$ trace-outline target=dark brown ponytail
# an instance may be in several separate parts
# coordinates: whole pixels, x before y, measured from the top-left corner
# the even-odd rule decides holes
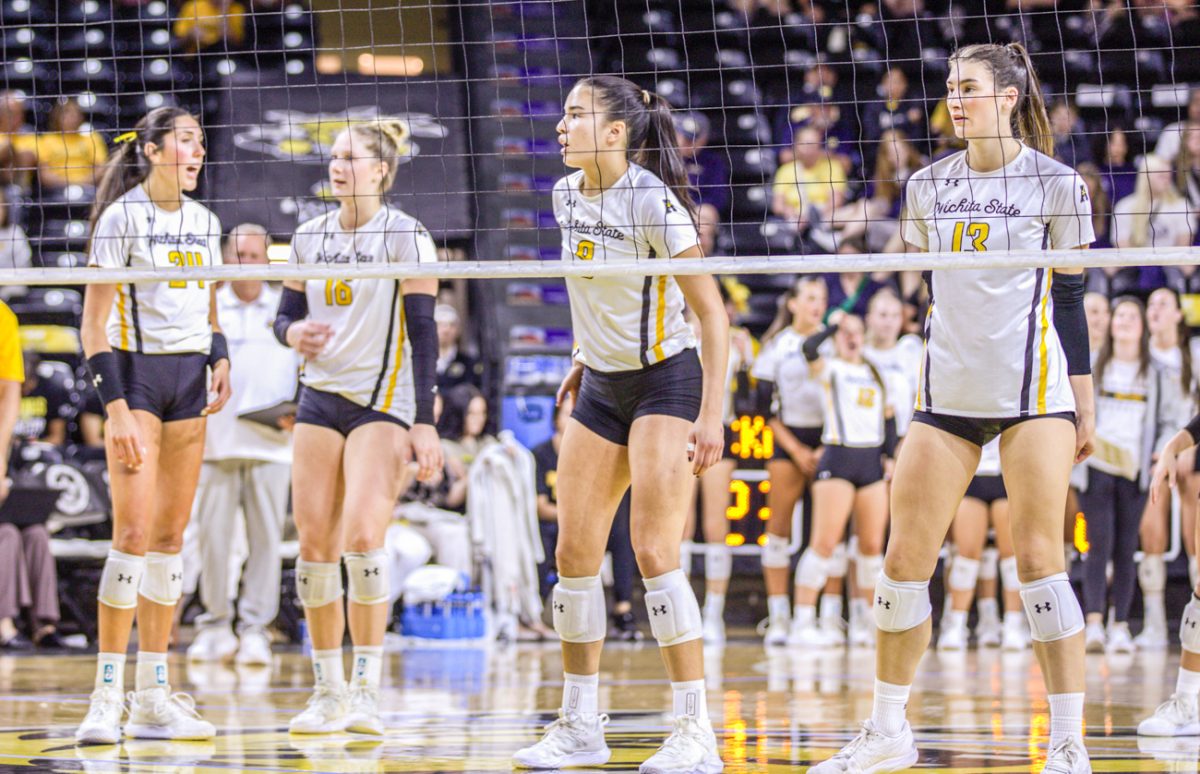
[[[950,57],[952,68],[954,61],[975,61],[985,64],[992,71],[997,91],[1013,87],[1018,90],[1017,103],[1012,115],[1012,125],[1013,135],[1030,147],[1051,157],[1054,152],[1054,144],[1047,110],[1042,94],[1040,82],[1026,49],[1022,44],[1014,42],[1006,45],[992,44],[973,44],[957,50]]]
[[[690,195],[686,166],[678,148],[670,104],[663,97],[644,89],[624,78],[606,75],[583,78],[577,85],[587,85],[592,91],[594,105],[603,111],[608,121],[623,121],[627,128],[629,160],[651,171],[662,180],[681,202],[695,221],[696,217],[696,206]]]

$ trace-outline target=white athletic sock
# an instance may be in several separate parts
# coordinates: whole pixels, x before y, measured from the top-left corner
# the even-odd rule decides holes
[[[912,686],[892,684],[876,679],[873,704],[872,721],[878,731],[887,736],[897,736],[903,729],[905,721],[905,711]]]
[[[1012,626],[1020,625],[1022,622],[1027,620],[1026,614],[1022,611],[1011,611],[1004,614],[1004,621],[1005,625]]]
[[[959,628],[965,627],[968,615],[967,611],[958,611],[950,609],[946,611],[943,620],[945,629],[950,627]]]
[[[787,595],[772,595],[768,597],[768,605],[769,619],[772,624],[780,623],[778,624],[786,623],[789,618],[789,611],[790,601]]]
[[[1153,628],[1165,631],[1166,627],[1166,619],[1164,593],[1160,591],[1143,592],[1144,625],[1142,630]]]
[[[707,592],[705,596],[704,609],[704,614],[705,618],[711,618],[722,619],[725,606],[725,595],[711,592]]]
[[[671,683],[673,694],[673,712],[675,717],[691,716],[704,725],[709,724],[709,716],[707,706],[705,680],[699,680]]]
[[[977,600],[977,609],[981,620],[994,622],[999,620],[999,611],[997,599],[987,598],[982,598]]]
[[[563,712],[577,714],[587,719],[594,718],[598,712],[598,696],[599,674],[581,675],[564,673],[564,681],[562,703]]]
[[[816,608],[811,605],[801,605],[797,604],[794,609],[792,622],[794,626],[801,627],[812,626],[816,621]]]
[[[97,668],[94,687],[98,689],[103,688],[114,687],[124,695],[125,689],[124,671],[127,657],[124,653],[99,652],[97,656]]]
[[[1190,670],[1180,667],[1177,679],[1176,693],[1180,695],[1187,696],[1195,701],[1200,693],[1200,672]]]
[[[138,692],[154,688],[165,688],[169,687],[167,654],[144,651],[138,651],[136,661],[135,688]]]
[[[316,685],[322,685],[339,690],[345,686],[346,682],[344,671],[342,648],[325,650],[312,650],[312,664],[314,677]]]
[[[843,601],[840,594],[823,594],[820,599],[819,612],[819,617],[820,621],[823,626],[838,626],[841,622],[843,607]]]
[[[1050,713],[1050,732],[1049,745],[1051,749],[1072,737],[1082,737],[1082,730],[1084,699],[1084,692],[1077,693],[1057,694],[1049,695]]]
[[[353,664],[351,682],[351,687],[366,687],[378,689],[381,683],[383,646],[361,646],[355,645],[353,649]]]
[[[871,607],[868,600],[864,598],[852,598],[850,601],[850,617],[852,622],[857,622],[863,620],[871,614]]]

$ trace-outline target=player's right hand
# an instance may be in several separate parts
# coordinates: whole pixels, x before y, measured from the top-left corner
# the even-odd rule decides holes
[[[556,405],[561,405],[568,394],[572,399],[577,401],[584,368],[582,364],[575,362],[566,376],[556,394]]]
[[[146,454],[146,450],[142,442],[140,430],[136,421],[124,400],[110,402],[107,408],[109,416],[106,425],[105,436],[110,446],[110,452],[116,455],[117,460],[134,472],[141,470]]]
[[[288,328],[286,336],[289,345],[307,359],[318,357],[333,335],[333,330],[328,324],[311,320],[302,320],[291,324]]]
[[[1177,484],[1178,464],[1178,458],[1174,453],[1164,452],[1158,460],[1153,469],[1152,478],[1150,485],[1150,497],[1152,503],[1157,504],[1165,494],[1163,487],[1164,483],[1171,489],[1175,489]]]

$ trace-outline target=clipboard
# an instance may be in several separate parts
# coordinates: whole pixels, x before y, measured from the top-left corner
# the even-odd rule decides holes
[[[238,418],[261,424],[277,431],[281,430],[279,423],[280,419],[287,416],[294,416],[298,409],[298,402],[288,399],[264,408],[248,411],[238,414]]]

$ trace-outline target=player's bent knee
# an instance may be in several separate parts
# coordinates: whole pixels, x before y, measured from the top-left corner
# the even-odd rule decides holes
[[[306,608],[319,608],[341,599],[344,592],[342,581],[341,562],[321,562],[309,561],[301,558],[296,561],[296,591],[302,606]]]
[[[813,589],[820,589],[824,587],[830,574],[830,566],[832,562],[832,557],[826,558],[817,553],[814,548],[810,547],[803,552],[797,565],[795,577],[795,586]]]
[[[1083,631],[1085,624],[1083,612],[1066,573],[1058,573],[1038,580],[1022,584],[1020,594],[1030,623],[1032,638],[1040,642],[1052,642],[1066,638]]]
[[[790,560],[790,539],[767,532],[761,552],[761,563],[764,568],[788,568]]]
[[[599,575],[580,577],[561,577],[552,592],[553,625],[561,640],[570,643],[588,643],[603,640],[606,634],[606,603],[601,579]]]
[[[174,606],[182,595],[183,571],[183,559],[179,553],[170,553],[148,552],[145,558],[145,571],[142,576],[139,591],[142,596],[155,603],[166,606]]]
[[[882,554],[869,555],[857,554],[855,560],[856,582],[858,587],[864,589],[874,589],[883,574],[884,559]]]
[[[146,563],[145,557],[133,555],[110,549],[102,573],[98,591],[98,600],[109,607],[117,609],[132,609],[136,607],[139,590]]]
[[[349,587],[348,594],[349,601],[362,605],[373,605],[387,602],[389,597],[389,586],[388,567],[385,549],[377,548],[366,552],[347,552],[343,555]]]
[[[661,647],[669,647],[702,638],[702,623],[701,612],[695,595],[684,573],[679,569],[644,581],[647,591],[645,597],[652,633]]]
[[[975,589],[980,572],[980,560],[959,555],[955,557],[951,564],[947,580],[949,588],[954,591],[971,591]]]
[[[910,630],[920,625],[931,616],[932,610],[928,589],[929,581],[905,582],[894,581],[884,572],[876,586],[874,605],[875,618],[878,628],[886,632],[897,633]]]
[[[1161,592],[1165,590],[1167,575],[1163,556],[1156,554],[1144,554],[1142,559],[1138,566],[1138,578],[1140,587],[1143,592]]]
[[[1016,556],[1012,556],[1000,560],[999,565],[1001,583],[1005,592],[1019,591],[1021,587]]]
[[[707,581],[726,581],[731,578],[733,562],[733,556],[729,546],[722,543],[708,543],[705,549],[705,576]]]

